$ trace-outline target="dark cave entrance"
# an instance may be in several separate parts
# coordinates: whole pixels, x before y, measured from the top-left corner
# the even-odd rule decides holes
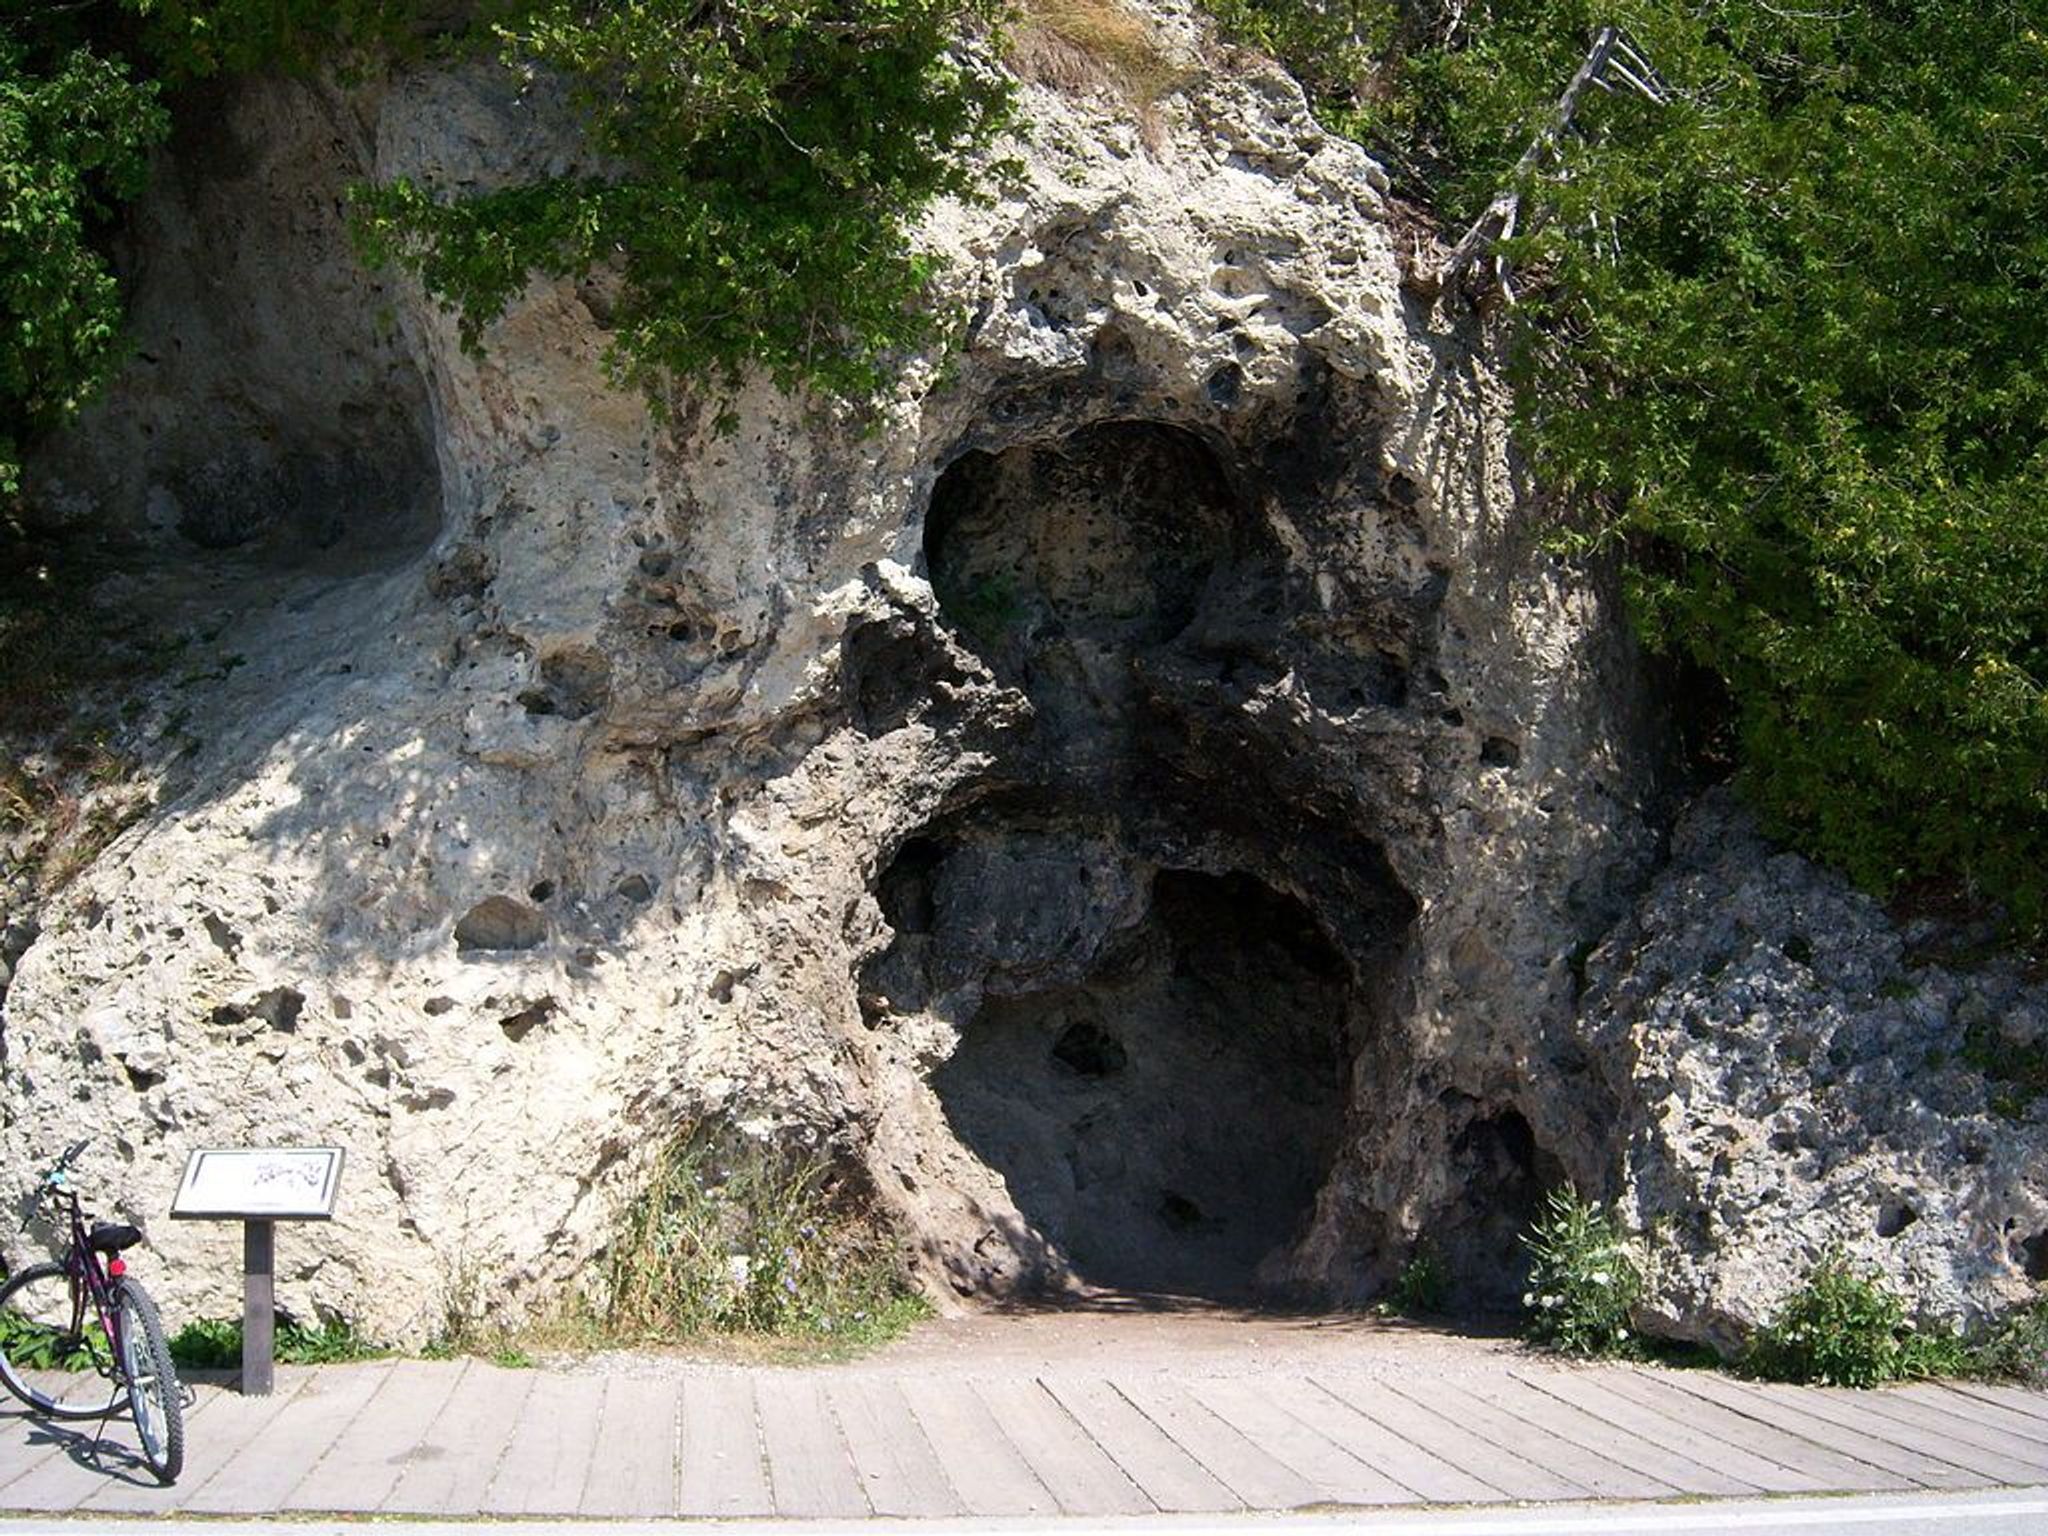
[[[976,818],[954,842],[914,839],[884,875],[880,894],[898,940],[875,977],[899,999],[944,999],[965,984],[979,994],[960,1023],[958,1047],[930,1078],[957,1139],[1003,1180],[1018,1212],[1061,1257],[1072,1277],[1093,1286],[1221,1299],[1248,1298],[1264,1261],[1302,1236],[1342,1138],[1358,1001],[1350,967],[1301,901],[1241,872],[1217,873],[1133,865],[1113,834],[1091,835],[1065,819],[1039,826]],[[1018,1277],[1029,1284],[1060,1277],[1051,1270]]]
[[[1001,1181],[1027,1234],[997,1224],[1008,1262],[969,1268],[982,1290],[1067,1283],[1229,1300],[1294,1288],[1286,1267],[1344,1144],[1355,1063],[1377,1030],[1382,982],[1415,912],[1341,772],[1320,761],[1291,718],[1253,706],[1291,667],[1285,553],[1227,461],[1199,434],[1159,422],[1111,421],[1001,451],[964,453],[935,486],[925,533],[926,564],[943,619],[1000,680],[1030,699],[1031,724],[1004,739],[987,776],[878,872],[876,892],[894,939],[861,978],[879,1028],[893,1016],[937,1018],[958,1038],[928,1079],[955,1137]]]

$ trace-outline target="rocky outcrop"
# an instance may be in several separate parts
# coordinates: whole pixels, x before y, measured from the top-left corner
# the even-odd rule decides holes
[[[1427,1239],[1482,1302],[1517,1290],[1515,1234],[1555,1180],[1691,1210],[1715,1117],[1762,1115],[1722,1076],[1672,1124],[1665,1077],[1693,1079],[1699,1047],[1611,946],[1583,1023],[1577,959],[1625,913],[1655,859],[1658,730],[1602,582],[1546,556],[1528,528],[1506,441],[1504,395],[1471,328],[1402,282],[1413,248],[1364,153],[1321,132],[1283,76],[1242,67],[1206,75],[1138,120],[1118,99],[1029,87],[1025,174],[987,207],[942,207],[925,224],[966,330],[957,354],[916,359],[872,414],[748,389],[726,434],[705,402],[681,396],[666,427],[602,380],[603,292],[537,283],[472,353],[419,295],[354,267],[332,192],[363,174],[475,182],[559,149],[487,74],[428,74],[346,97],[298,83],[248,87],[214,132],[247,154],[198,157],[151,194],[138,331],[184,357],[174,378],[146,359],[97,419],[38,468],[51,492],[139,510],[163,558],[130,598],[216,613],[237,661],[180,688],[180,756],[162,763],[158,805],[46,910],[5,997],[4,1192],[77,1133],[99,1133],[82,1180],[151,1228],[173,1315],[232,1312],[236,1234],[160,1222],[188,1149],[227,1142],[342,1143],[352,1154],[339,1219],[280,1244],[286,1302],[412,1341],[476,1310],[514,1317],[584,1283],[650,1160],[680,1127],[709,1116],[827,1148],[861,1179],[938,1295],[1081,1283],[1368,1297]],[[1671,1307],[1736,1310],[1732,1264],[1699,1239],[1665,1285]],[[1960,1242],[1920,1197],[1914,1242]]]
[[[1585,1028],[1624,1114],[1619,1147],[1627,1211],[1650,1236],[1652,1287],[1645,1321],[1662,1333],[1730,1345],[1771,1313],[1814,1263],[1835,1252],[1884,1277],[1933,1319],[1980,1321],[2048,1280],[2048,1103],[2029,1084],[2048,1070],[2048,989],[2009,961],[1959,968],[1934,958],[1935,922],[1896,928],[1876,904],[1835,876],[1768,844],[1723,792],[1692,809],[1676,829],[1670,862],[1639,909],[1589,960]]]

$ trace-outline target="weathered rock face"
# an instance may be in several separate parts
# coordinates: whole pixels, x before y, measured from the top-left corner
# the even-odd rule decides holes
[[[1915,951],[1927,932],[1901,934],[1868,897],[1763,840],[1724,794],[1714,793],[1688,813],[1674,834],[1671,862],[1640,907],[1589,960],[1586,1028],[1625,1115],[1621,1148],[1628,1209],[1655,1237],[1651,1315],[1664,1332],[1728,1345],[1772,1311],[1808,1267],[1833,1250],[1863,1263],[1940,1318],[1978,1318],[2048,1278],[2048,1105],[1981,1071],[1980,1064],[2048,1055],[2048,989],[1999,964],[1959,973]]]
[[[601,381],[602,293],[539,285],[467,356],[446,316],[354,268],[329,191],[365,173],[477,180],[558,152],[486,78],[453,73],[345,101],[295,84],[251,87],[219,131],[273,149],[214,177],[181,171],[152,194],[140,331],[185,340],[177,381],[142,372],[42,472],[71,494],[158,507],[165,562],[217,591],[241,665],[183,692],[189,752],[164,770],[162,804],[46,910],[6,998],[5,1194],[74,1133],[101,1133],[83,1177],[128,1215],[161,1217],[188,1149],[217,1142],[340,1142],[352,1153],[340,1219],[282,1244],[286,1302],[416,1340],[459,1312],[524,1310],[583,1280],[648,1161],[681,1124],[709,1115],[812,1139],[861,1172],[938,1291],[971,1295],[1074,1281],[1232,1293],[1254,1284],[1348,1300],[1370,1293],[1428,1238],[1481,1301],[1516,1290],[1514,1235],[1549,1181],[1617,1189],[1616,1127],[1649,1124],[1627,1060],[1663,1070],[1619,1023],[1577,1028],[1574,959],[1621,915],[1652,863],[1655,732],[1604,594],[1536,549],[1509,473],[1502,394],[1480,356],[1403,286],[1380,175],[1356,148],[1322,134],[1278,75],[1216,77],[1167,102],[1144,133],[1108,103],[1032,88],[1028,176],[991,208],[944,208],[927,222],[970,330],[959,356],[916,361],[874,419],[753,389],[726,437],[687,399],[667,430]],[[232,1311],[234,1233],[155,1224],[156,1269],[175,1315]],[[225,380],[286,449],[259,463],[226,454]],[[1693,1165],[1671,1133],[1628,1165],[1645,1210]],[[350,495],[303,538],[288,462]],[[296,356],[333,365],[320,400],[267,383]],[[200,552],[218,525],[252,530],[268,561]],[[1721,1263],[1704,1251],[1674,1297],[1718,1300]],[[259,327],[193,295],[228,270]],[[437,474],[423,497],[408,468],[423,433]]]

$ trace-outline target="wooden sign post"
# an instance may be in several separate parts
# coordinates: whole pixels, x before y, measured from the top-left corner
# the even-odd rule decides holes
[[[201,1149],[191,1153],[171,1213],[174,1219],[242,1221],[244,1230],[244,1290],[241,1391],[246,1395],[269,1395],[273,1389],[275,1322],[275,1223],[280,1220],[327,1220],[333,1216],[344,1159],[343,1148],[288,1148]]]

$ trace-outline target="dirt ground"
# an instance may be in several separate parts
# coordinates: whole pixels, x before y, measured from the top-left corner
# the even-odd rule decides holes
[[[1126,1370],[1230,1376],[1285,1370],[1329,1369],[1355,1374],[1427,1372],[1440,1378],[1497,1371],[1503,1359],[1527,1354],[1527,1347],[1502,1326],[1430,1324],[1358,1313],[1292,1313],[1256,1310],[1167,1296],[1104,1292],[1075,1301],[989,1308],[918,1323],[904,1337],[851,1361],[766,1360],[743,1351],[606,1351],[547,1364],[612,1374],[662,1376],[722,1367],[755,1369],[766,1362],[841,1372],[950,1376]]]

